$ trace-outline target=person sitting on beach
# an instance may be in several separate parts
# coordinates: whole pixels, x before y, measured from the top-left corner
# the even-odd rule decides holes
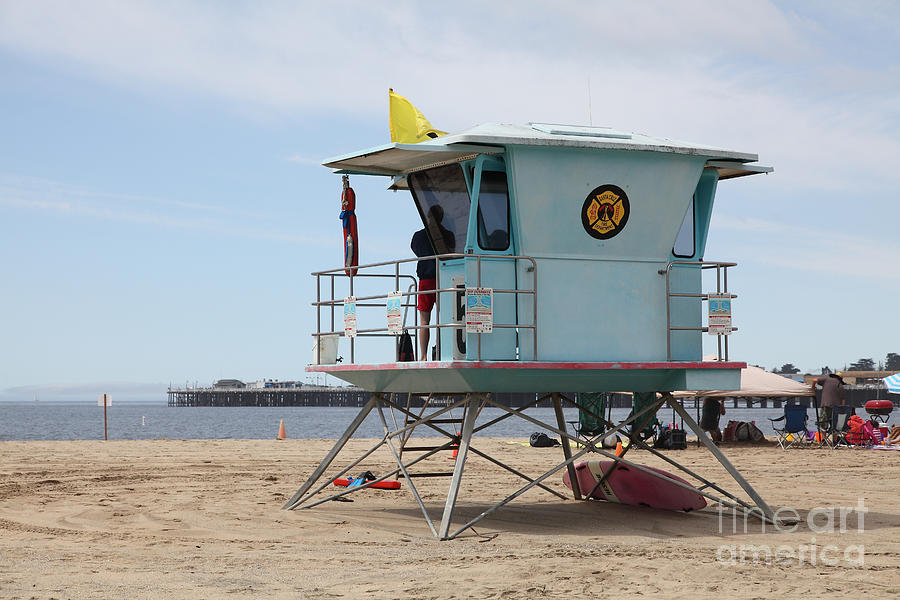
[[[719,426],[720,416],[725,414],[725,410],[724,401],[716,398],[709,397],[705,397],[702,404],[702,408],[701,417],[699,425],[702,430],[708,432],[712,440],[717,443],[722,441],[722,433]]]
[[[890,432],[887,442],[890,445],[900,444],[900,426],[896,425],[893,425]]]

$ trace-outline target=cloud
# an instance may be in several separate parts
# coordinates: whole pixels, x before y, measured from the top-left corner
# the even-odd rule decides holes
[[[96,397],[104,393],[116,396],[128,397],[154,395],[160,396],[166,392],[168,385],[163,383],[129,382],[93,382],[95,383],[29,385],[12,387],[0,390],[0,396],[6,396],[10,398],[29,400],[35,398],[69,398],[89,396]]]
[[[486,121],[590,122],[761,153],[762,160],[778,164],[784,186],[847,189],[861,181],[889,188],[900,184],[900,171],[882,167],[900,159],[900,128],[895,107],[900,105],[900,63],[882,47],[900,44],[897,32],[869,21],[868,14],[836,4],[782,5],[769,2],[559,2],[551,10],[538,1],[492,5],[463,1],[447,7],[409,2],[393,2],[390,10],[368,2],[303,3],[57,2],[5,2],[0,9],[0,47],[113,85],[167,97],[180,95],[225,104],[269,118],[310,120],[336,114],[343,122],[386,120],[388,86],[410,97],[437,127],[452,131]],[[900,20],[900,7],[882,2],[873,8],[881,23]],[[304,154],[289,159],[306,165]]]
[[[321,167],[322,159],[299,153],[293,153],[285,159],[289,162],[306,166],[310,166]]]
[[[5,3],[0,21],[0,44],[51,61],[62,61],[120,85],[164,87],[280,108],[329,107],[370,111],[373,92],[386,104],[385,80],[428,83],[424,98],[447,106],[466,96],[481,102],[487,93],[504,90],[511,81],[518,82],[503,104],[528,105],[530,99],[513,93],[523,85],[546,89],[560,71],[583,91],[585,69],[622,65],[640,74],[684,73],[686,64],[697,72],[709,71],[711,79],[727,77],[735,64],[759,83],[771,75],[762,68],[766,63],[806,65],[823,51],[810,38],[810,25],[766,2],[679,2],[608,3],[558,2],[550,11],[541,2],[521,2],[514,6],[459,1],[453,9],[397,1],[390,12],[371,2],[228,4],[157,2],[81,2],[76,4],[35,0],[27,3]],[[448,85],[453,81],[467,81],[466,86]],[[468,6],[482,16],[473,20]],[[553,97],[555,92],[547,89],[541,97]],[[571,95],[571,88],[555,91]]]
[[[740,244],[742,239],[747,248],[732,251],[746,256],[745,260],[805,271],[837,274],[843,278],[850,277],[878,282],[880,287],[888,284],[895,288],[900,287],[900,271],[896,267],[900,262],[900,244],[871,237],[817,230],[780,222],[755,218],[741,217],[715,213],[712,219],[711,229],[728,231],[749,235],[743,236],[729,236],[733,244]]]
[[[266,223],[267,215],[262,213],[209,204],[178,201],[133,195],[98,192],[49,180],[4,174],[0,173],[0,205],[14,209],[30,210],[70,217],[79,217],[131,223],[172,229],[201,231],[238,238],[282,242],[301,245],[326,243],[330,240],[324,236],[306,235],[280,230],[276,222]],[[158,205],[165,209],[154,209]]]

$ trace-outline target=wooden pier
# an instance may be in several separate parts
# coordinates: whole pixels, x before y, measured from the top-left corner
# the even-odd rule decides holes
[[[293,406],[331,406],[358,407],[363,405],[370,395],[358,388],[351,387],[304,386],[291,388],[270,387],[259,389],[237,388],[199,388],[169,389],[167,393],[168,398],[167,405],[175,407],[236,407],[243,406],[270,407]]]
[[[257,388],[244,387],[172,388],[168,389],[168,406],[179,407],[219,407],[242,406],[274,407],[289,406],[334,407],[362,407],[370,397],[370,393],[353,386],[345,387],[297,384],[285,381],[286,385]],[[811,398],[768,398],[730,397],[726,399],[727,406],[735,408],[780,408],[789,400],[811,407]],[[870,389],[859,386],[846,386],[847,404],[858,408],[863,407],[866,401],[886,396],[883,390]],[[494,395],[497,402],[512,408],[518,408],[546,394],[542,392],[532,393],[498,393]],[[631,394],[611,393],[609,400],[612,408],[632,408]],[[698,404],[697,399],[690,397],[681,401],[686,407],[695,408]],[[424,401],[425,394],[421,396],[413,396],[411,406],[420,407]],[[537,406],[551,406],[550,399],[537,403]]]
[[[362,407],[372,394],[359,388],[351,386],[346,387],[309,385],[290,385],[258,388],[238,387],[222,387],[169,389],[167,404],[171,407],[272,407],[297,406],[324,407]],[[517,408],[535,399],[535,393],[509,393],[497,395],[498,401],[509,407]],[[427,394],[420,397],[413,394],[411,406],[421,407]],[[402,394],[405,403],[407,395]]]

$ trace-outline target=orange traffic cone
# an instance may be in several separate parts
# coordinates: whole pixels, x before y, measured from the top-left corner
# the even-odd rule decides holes
[[[451,456],[446,457],[449,459],[456,460],[458,453],[458,441],[457,444],[453,446],[450,447],[452,447],[452,451]],[[459,432],[457,432],[457,437],[459,434]]]
[[[615,452],[615,454],[617,457],[622,455],[623,451],[623,446],[621,442],[617,442]]]
[[[286,439],[286,434],[284,422],[283,418],[280,422],[278,433],[276,439],[278,440],[282,440]]]

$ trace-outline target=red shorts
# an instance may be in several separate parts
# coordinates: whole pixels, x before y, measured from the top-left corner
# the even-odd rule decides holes
[[[429,312],[432,310],[435,303],[435,294],[420,294],[417,297],[417,310]],[[436,279],[419,279],[418,292],[424,292],[436,289]]]

